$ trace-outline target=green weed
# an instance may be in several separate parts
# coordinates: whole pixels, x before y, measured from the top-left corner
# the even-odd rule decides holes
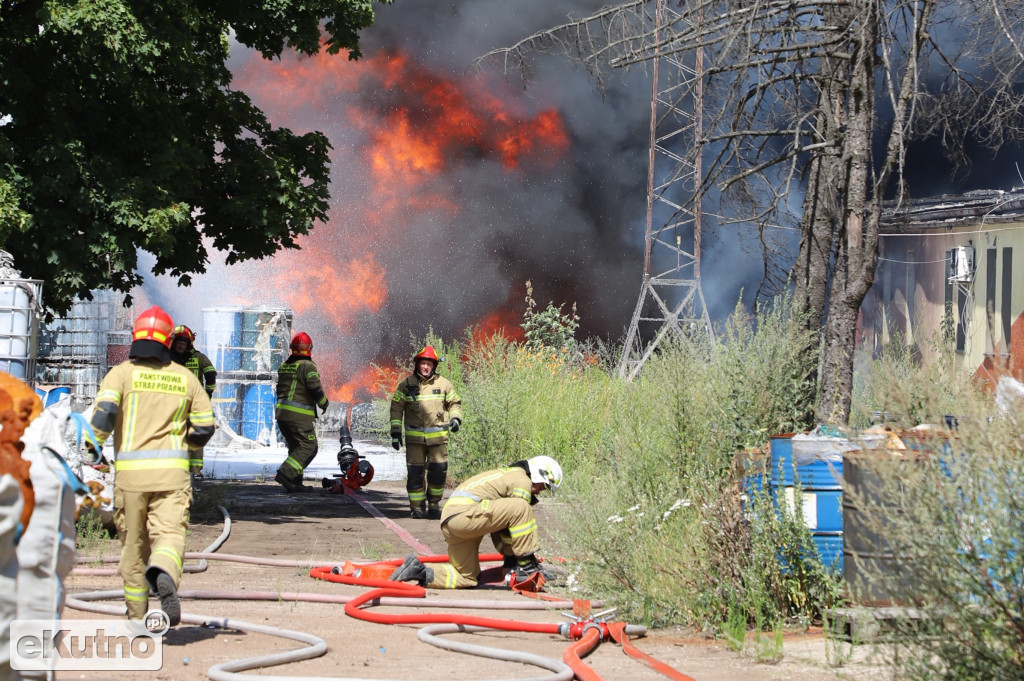
[[[735,652],[741,652],[744,648],[747,629],[747,614],[745,609],[733,604],[729,608],[726,619],[722,626],[723,637],[728,647]]]
[[[97,567],[101,565],[107,542],[110,537],[109,533],[104,526],[100,514],[89,510],[84,510],[76,520],[76,553],[80,556],[88,556],[93,558],[92,566]]]

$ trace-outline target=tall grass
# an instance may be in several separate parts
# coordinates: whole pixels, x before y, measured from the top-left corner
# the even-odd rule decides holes
[[[567,547],[574,571],[592,595],[614,601],[625,615],[652,624],[691,624],[717,632],[731,614],[770,627],[799,612],[811,613],[821,605],[821,594],[835,595],[828,577],[820,567],[804,569],[801,558],[813,556],[810,538],[799,518],[780,518],[765,498],[745,499],[735,468],[736,452],[762,446],[770,433],[793,431],[801,415],[799,396],[807,391],[799,349],[808,340],[800,325],[790,323],[787,301],[781,300],[750,315],[739,308],[717,334],[717,343],[699,334],[665,344],[633,383],[617,378],[607,348],[584,348],[568,342],[556,347],[535,343],[517,344],[498,337],[457,347],[432,339],[449,359],[443,370],[462,396],[467,422],[450,444],[450,470],[453,484],[478,471],[540,454],[552,455],[564,465],[566,491],[556,499],[561,519],[560,545]],[[779,545],[788,545],[796,557],[786,571],[780,567]]]
[[[800,350],[810,339],[790,317],[783,299],[750,315],[738,308],[712,341],[699,334],[663,345],[631,384],[617,378],[608,348],[593,352],[567,341],[560,347],[513,343],[501,338],[453,344],[430,338],[449,362],[441,368],[463,397],[465,424],[449,445],[452,483],[487,468],[543,453],[559,459],[565,472],[564,491],[547,503],[559,520],[558,545],[565,548],[576,586],[616,605],[625,618],[651,625],[687,625],[727,636],[741,646],[745,627],[772,632],[759,655],[774,658],[779,629],[785,622],[807,622],[841,599],[843,582],[818,562],[798,504],[794,514],[780,512],[771,496],[751,483],[769,435],[797,430],[804,413],[802,396],[810,389]],[[917,431],[918,452],[870,458],[880,484],[870,498],[851,496],[877,533],[887,538],[893,559],[886,565],[856,564],[878,588],[907,589],[898,597],[920,608],[923,617],[900,630],[891,662],[898,676],[939,680],[1024,678],[1024,404],[998,413],[991,397],[969,382],[941,337],[922,364],[921,355],[896,339],[878,358],[859,357],[855,376],[854,425],[867,426],[877,411],[901,429],[956,416],[961,429],[952,434],[936,429]],[[546,320],[558,324],[557,308],[548,307]],[[913,568],[909,574],[889,571],[893,564]]]

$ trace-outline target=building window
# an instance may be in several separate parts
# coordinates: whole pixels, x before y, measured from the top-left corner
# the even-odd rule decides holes
[[[1012,261],[1012,247],[1003,247],[1001,299],[1001,314],[1002,330],[1004,345],[1004,352],[1009,356],[1010,350],[1012,314],[1012,276],[1013,272]]]
[[[906,283],[905,287],[906,315],[906,339],[907,343],[913,343],[914,339],[915,305],[916,277],[916,252],[908,249],[906,257]]]
[[[995,332],[997,255],[997,248],[988,248],[986,252],[986,274],[985,307],[986,348],[986,353],[993,354],[998,340],[993,337]]]
[[[943,323],[942,324],[944,341],[948,343],[953,343],[954,339],[956,321],[954,303],[954,288],[952,280],[953,272],[953,251],[948,249],[945,253],[944,301]]]

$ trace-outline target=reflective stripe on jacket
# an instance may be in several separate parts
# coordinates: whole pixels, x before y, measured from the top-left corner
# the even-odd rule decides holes
[[[209,358],[204,354],[193,348],[188,356],[182,364],[193,373],[204,387],[208,395],[212,395],[215,389],[217,375],[217,371]]]
[[[451,382],[436,372],[426,379],[422,379],[416,372],[399,383],[393,396],[390,411],[390,424],[392,432],[402,429],[404,420],[405,439],[407,443],[439,444],[448,442],[448,424],[452,418],[463,418],[460,398]]]
[[[163,364],[154,359],[136,358],[122,363],[111,369],[103,380],[97,394],[92,423],[98,442],[104,442],[112,433],[115,453],[115,486],[134,492],[176,490],[189,482],[189,447],[203,447],[214,434],[214,417],[209,397],[197,378],[186,368],[174,362]]]
[[[317,406],[324,412],[329,403],[322,387],[319,374],[315,363],[307,357],[292,354],[278,369],[276,414],[278,419],[292,417],[315,419]]]
[[[463,482],[451,495],[443,507],[441,521],[442,525],[450,518],[480,505],[485,506],[489,500],[505,498],[520,498],[530,504],[532,497],[532,484],[529,474],[518,465],[505,468],[494,469],[480,473]],[[522,531],[532,531],[536,529],[535,523],[529,528],[517,528]]]

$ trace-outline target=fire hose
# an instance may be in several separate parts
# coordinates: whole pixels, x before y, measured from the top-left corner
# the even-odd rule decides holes
[[[419,631],[418,637],[428,644],[458,652],[533,665],[547,669],[553,673],[526,681],[564,681],[575,677],[585,681],[600,681],[601,677],[580,659],[594,650],[602,640],[611,638],[620,644],[626,653],[675,681],[694,681],[689,677],[639,651],[629,641],[628,635],[644,635],[646,627],[618,622],[607,623],[580,619],[574,624],[537,623],[444,613],[409,615],[389,615],[371,612],[362,605],[390,605],[533,610],[568,606],[570,601],[544,601],[507,602],[425,598],[426,590],[416,585],[382,579],[381,567],[397,565],[400,561],[394,559],[362,567],[379,569],[375,574],[369,568],[367,577],[345,574],[340,566],[313,566],[310,577],[371,588],[358,596],[335,596],[297,592],[179,591],[180,598],[223,600],[295,600],[344,604],[346,614],[360,620],[385,624],[430,624]],[[213,681],[297,681],[300,677],[242,674],[241,672],[319,657],[327,652],[326,643],[316,635],[219,617],[183,613],[181,622],[276,636],[304,643],[304,647],[215,665],[207,671]],[[536,655],[440,639],[439,633],[497,630],[555,634],[578,639],[563,654],[566,663]],[[230,517],[225,508],[219,507],[226,521],[222,534],[202,552],[187,553],[185,557],[202,561],[191,572],[206,570],[208,560],[220,560],[283,567],[310,567],[309,562],[213,553],[226,541],[230,531]],[[65,604],[74,609],[113,615],[123,615],[123,607],[98,605],[90,602],[124,597],[121,590],[69,595]],[[112,574],[115,570],[75,568],[78,574]],[[426,562],[447,561],[447,556],[423,556]],[[349,678],[319,677],[325,681],[356,681]],[[481,555],[481,559],[495,559],[490,555]]]

